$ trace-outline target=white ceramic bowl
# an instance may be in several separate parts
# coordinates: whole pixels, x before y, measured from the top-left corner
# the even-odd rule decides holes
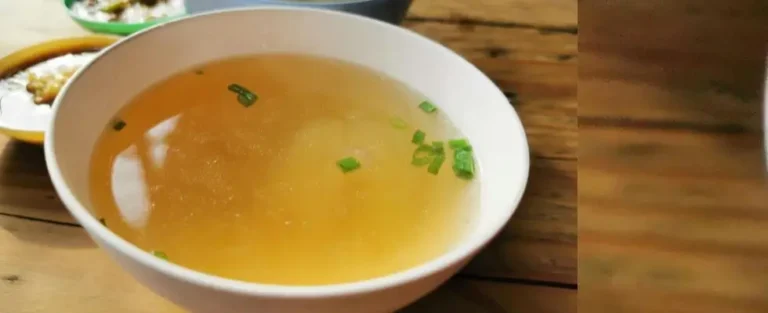
[[[240,312],[283,313],[303,312],[312,313],[370,313],[391,312],[416,300],[444,282],[470,260],[509,220],[522,196],[528,176],[529,160],[526,138],[518,116],[498,88],[478,69],[445,47],[407,30],[368,18],[323,10],[264,7],[255,9],[226,10],[182,19],[138,33],[110,47],[68,82],[54,104],[54,119],[45,139],[45,154],[52,181],[63,202],[92,238],[127,271],[151,290],[193,312],[219,313]],[[293,52],[331,57],[361,64],[385,73],[411,86],[439,104],[440,108],[473,143],[480,172],[481,204],[473,209],[475,223],[454,249],[425,264],[381,278],[339,285],[296,287],[258,284],[226,279],[194,271],[156,258],[119,237],[103,226],[92,216],[87,176],[93,146],[102,129],[121,107],[142,90],[175,72],[209,61],[239,55],[276,52]]]

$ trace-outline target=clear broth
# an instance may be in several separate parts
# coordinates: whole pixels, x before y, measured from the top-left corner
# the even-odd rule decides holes
[[[426,114],[416,107],[424,97],[395,80],[364,67],[330,59],[301,55],[257,55],[218,61],[174,75],[140,93],[118,115],[125,125],[119,132],[108,127],[95,145],[90,174],[92,201],[97,213],[111,230],[146,251],[163,251],[169,261],[195,270],[236,280],[283,285],[319,285],[351,282],[383,276],[414,267],[446,252],[459,240],[467,226],[469,209],[478,202],[474,183],[454,177],[448,159],[437,176],[410,164],[414,148],[411,137],[416,128],[426,131],[428,140],[446,140],[461,135],[442,114]],[[251,107],[242,106],[227,86],[234,83],[247,87],[260,97]],[[361,161],[360,169],[344,174],[335,162],[350,155]],[[392,127],[393,117],[408,122],[405,128]]]

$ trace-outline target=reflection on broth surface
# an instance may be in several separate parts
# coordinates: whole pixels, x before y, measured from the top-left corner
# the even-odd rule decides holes
[[[297,55],[261,55],[224,60],[179,73],[147,89],[130,102],[100,138],[92,158],[91,181],[93,203],[97,213],[111,230],[146,251],[161,251],[170,262],[215,275],[253,282],[293,285],[333,284],[374,278],[410,268],[446,252],[467,229],[469,211],[477,205],[477,186],[472,180],[460,179],[452,172],[450,155],[437,175],[429,174],[424,166],[411,165],[416,146],[411,137],[417,128],[426,132],[427,142],[461,137],[440,111],[428,113],[418,107],[424,98],[398,82],[366,68],[329,59]],[[348,169],[336,163],[347,157],[359,162],[360,168]]]

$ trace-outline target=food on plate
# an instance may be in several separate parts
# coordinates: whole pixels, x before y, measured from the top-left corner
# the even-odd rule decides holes
[[[76,71],[95,57],[98,52],[86,52],[70,53],[50,58],[0,79],[0,122],[9,127],[23,129],[44,129],[50,119],[51,106],[63,86]]]
[[[82,19],[99,22],[143,23],[162,18],[180,15],[185,12],[184,4],[184,0],[77,0],[71,5],[71,10],[74,15]]]

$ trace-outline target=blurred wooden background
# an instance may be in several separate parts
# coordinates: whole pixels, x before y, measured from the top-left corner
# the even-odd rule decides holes
[[[575,0],[416,0],[404,26],[446,45],[464,56],[486,73],[505,91],[525,125],[532,154],[530,180],[525,197],[512,221],[498,238],[461,274],[444,287],[406,310],[412,312],[500,313],[505,312],[548,313],[571,313],[576,311],[576,167],[577,146],[576,121],[577,37]],[[137,284],[99,251],[62,206],[51,187],[40,148],[0,139],[0,313],[42,313],[67,311],[84,313],[121,312],[142,313],[178,312],[174,307]],[[86,34],[69,19],[59,0],[26,0],[22,1],[0,1],[0,56],[44,39]]]
[[[768,312],[768,191],[762,131],[762,91],[765,75],[768,34],[768,0],[713,1],[709,0],[660,0],[628,1],[581,0],[579,4],[580,39],[579,102],[579,310],[592,313],[641,312],[645,313]]]

